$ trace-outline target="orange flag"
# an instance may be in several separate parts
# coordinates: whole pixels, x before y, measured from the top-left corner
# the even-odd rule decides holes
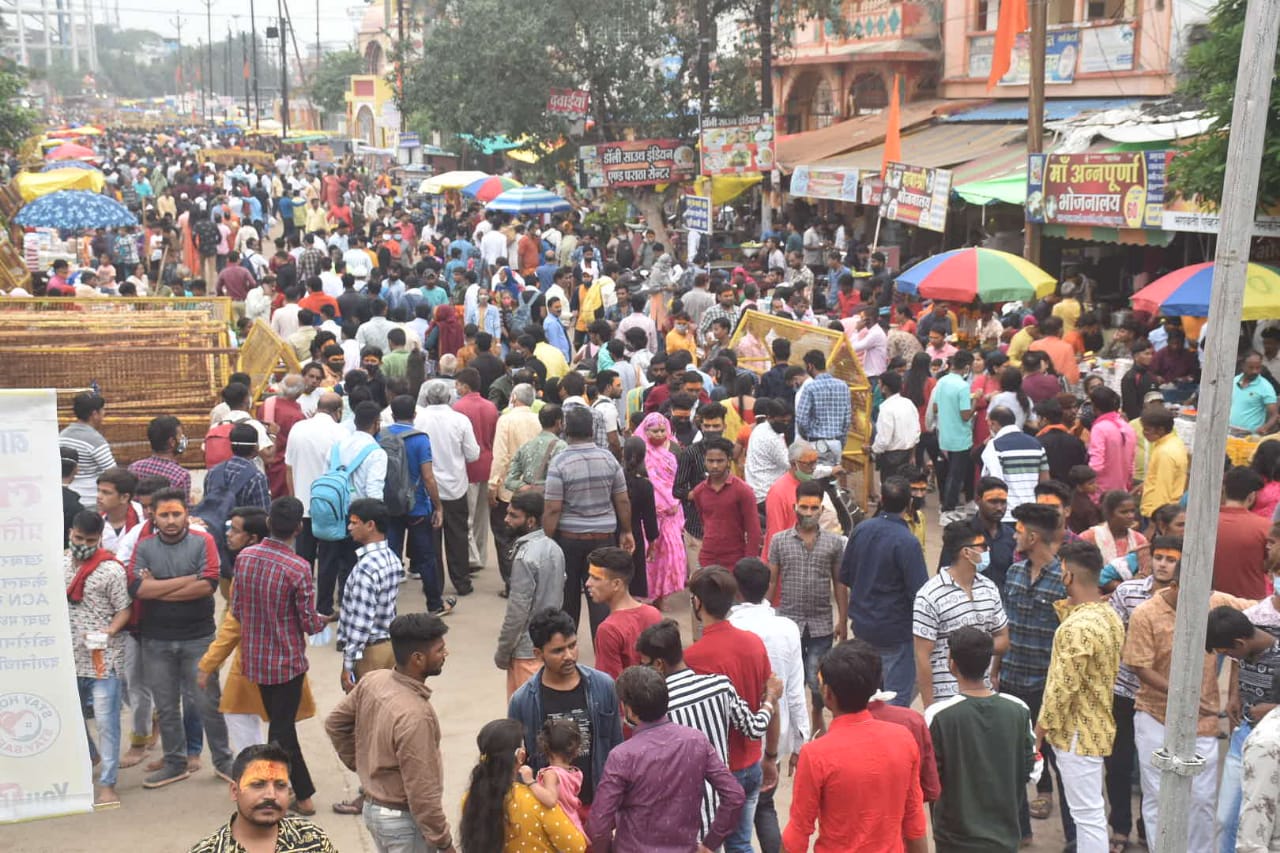
[[[1013,49],[1017,35],[1027,30],[1029,23],[1027,0],[1001,0],[999,15],[992,53],[992,62],[988,80],[988,89],[994,88],[1011,67]]]
[[[900,106],[899,101],[899,76],[895,73],[890,95],[887,116],[887,126],[882,158],[881,177],[883,178],[889,162],[901,162]]]

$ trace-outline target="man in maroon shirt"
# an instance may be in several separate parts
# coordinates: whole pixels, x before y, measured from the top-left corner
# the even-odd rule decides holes
[[[737,598],[737,584],[732,574],[724,568],[713,566],[698,570],[689,581],[693,614],[705,625],[702,638],[685,649],[685,663],[697,673],[726,675],[754,713],[759,710],[772,669],[765,646],[757,635],[734,626],[726,619]],[[763,761],[760,741],[749,740],[739,732],[731,731],[729,737],[729,768],[744,790],[746,797],[738,825],[726,840],[725,849],[729,853],[752,850],[751,839],[755,811],[761,790],[770,790],[778,783],[777,758],[779,727],[776,715],[769,725],[765,740]]]
[[[734,445],[724,437],[705,440],[704,459],[706,479],[691,491],[690,498],[697,508],[700,517],[706,521],[699,561],[704,566],[717,565],[731,568],[743,557],[759,557],[762,536],[753,489],[743,481],[729,473]]]
[[[229,297],[233,303],[241,303],[238,310],[243,314],[243,303],[249,290],[256,286],[256,281],[251,273],[240,264],[240,254],[234,250],[229,253],[226,265],[218,275],[215,288],[215,295]]]
[[[1223,502],[1219,513],[1217,542],[1215,551],[1213,585],[1213,590],[1249,599],[1263,599],[1269,594],[1268,575],[1265,567],[1267,535],[1271,526],[1270,520],[1254,513],[1251,508],[1264,484],[1260,476],[1251,467],[1239,466],[1228,471],[1223,478]]]
[[[267,398],[259,408],[258,420],[265,425],[276,424],[278,428],[275,437],[275,452],[270,462],[266,462],[266,473],[272,499],[292,494],[287,481],[287,468],[285,461],[289,435],[293,426],[306,419],[298,400],[307,386],[300,374],[288,374],[281,381],[278,395]]]
[[[469,569],[473,573],[483,569],[488,550],[489,526],[488,485],[493,459],[493,448],[499,414],[495,405],[479,393],[482,383],[479,372],[473,368],[464,368],[455,375],[455,386],[459,398],[452,408],[467,417],[471,422],[475,438],[480,448],[480,456],[473,462],[467,463],[468,488],[467,499],[470,520],[469,541]]]
[[[635,642],[644,629],[662,620],[662,613],[653,606],[638,602],[632,597],[629,588],[634,570],[634,560],[630,553],[620,548],[608,546],[595,549],[588,556],[588,576],[585,589],[590,599],[609,608],[609,614],[598,627],[594,639],[595,667],[616,679],[625,668],[641,664]]]

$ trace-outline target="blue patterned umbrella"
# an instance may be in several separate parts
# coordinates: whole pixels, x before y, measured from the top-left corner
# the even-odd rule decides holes
[[[503,192],[486,205],[487,209],[511,213],[524,213],[528,214],[560,212],[569,210],[571,206],[569,202],[549,191],[535,187],[517,187]]]
[[[66,160],[64,161],[56,161],[47,163],[41,168],[40,172],[46,172],[61,169],[70,168],[91,170],[100,168],[92,163],[83,161],[73,160]]]
[[[76,232],[101,227],[135,226],[139,221],[124,205],[104,195],[82,190],[60,190],[41,197],[25,205],[14,218],[15,223],[23,226],[55,228],[65,232]]]

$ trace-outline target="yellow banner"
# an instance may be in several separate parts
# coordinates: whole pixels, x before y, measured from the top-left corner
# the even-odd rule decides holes
[[[0,723],[0,824],[93,811],[93,792],[90,762],[74,667],[62,562],[60,465],[55,391],[49,390],[0,390],[0,557]]]
[[[197,159],[200,164],[211,161],[220,166],[231,167],[239,163],[247,162],[254,166],[266,169],[274,168],[274,158],[269,152],[237,148],[225,148],[223,149],[202,149],[197,152]]]

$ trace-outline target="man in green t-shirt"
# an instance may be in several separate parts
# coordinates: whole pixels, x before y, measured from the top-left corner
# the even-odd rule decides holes
[[[1019,822],[1019,803],[1025,799],[1026,784],[1036,766],[1036,749],[1029,708],[1017,697],[993,692],[985,683],[993,652],[993,639],[989,633],[967,625],[949,635],[949,669],[956,679],[959,693],[933,703],[924,712],[932,739],[943,792],[932,808],[933,834],[938,850],[958,851],[1017,850],[1022,840]]]

